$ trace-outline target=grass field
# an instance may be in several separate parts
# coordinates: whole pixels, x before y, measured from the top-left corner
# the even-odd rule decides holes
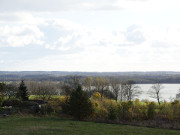
[[[13,116],[5,118],[0,118],[0,135],[179,135],[180,131],[174,130],[157,129],[141,127],[130,126],[124,125],[111,124],[99,123],[87,122],[68,120],[62,119],[55,117],[28,117]]]

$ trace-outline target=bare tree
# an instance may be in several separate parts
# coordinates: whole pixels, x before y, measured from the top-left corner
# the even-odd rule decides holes
[[[148,92],[149,96],[152,98],[156,99],[159,105],[160,105],[161,95],[161,90],[165,87],[160,83],[156,83],[152,85]]]
[[[72,88],[69,84],[64,83],[61,87],[61,93],[60,94],[62,95],[69,96],[71,93],[73,89]]]
[[[109,80],[107,78],[97,77],[96,77],[94,81],[94,84],[96,88],[96,90],[100,92],[101,94],[101,99],[102,101],[102,97],[104,93],[104,89],[105,91],[109,85]]]
[[[110,85],[112,89],[112,91],[115,96],[115,99],[117,103],[118,98],[121,88],[121,82],[117,79],[114,78],[110,80]]]
[[[126,89],[125,90],[126,86],[125,88],[126,84],[127,83],[121,82],[120,86],[120,90],[119,94],[120,98],[121,101],[126,100],[126,93],[125,95],[126,91],[125,93]]]
[[[77,89],[78,85],[81,84],[81,77],[80,76],[74,75],[75,76],[70,76],[70,80],[69,85],[71,85],[72,89]]]
[[[18,84],[14,82],[7,84],[6,85],[6,86],[4,94],[8,100],[9,99],[12,97],[16,97],[18,90]]]
[[[125,82],[123,85],[123,94],[126,100],[129,101],[130,99],[130,101],[134,99],[134,98],[139,96],[142,92],[140,87],[137,85],[136,85],[134,81],[128,80],[130,81]]]
[[[174,99],[179,100],[180,100],[180,88],[177,94],[176,93],[176,98]]]
[[[31,84],[31,94],[33,94],[37,96],[44,101],[51,99],[53,95],[57,95],[57,89],[55,84],[51,82],[47,81],[42,81],[44,82],[33,82],[29,83]]]
[[[28,91],[29,89],[30,94],[35,95],[35,94],[37,90],[38,84],[41,82],[31,81],[27,81],[26,84]]]
[[[92,77],[86,77],[85,82],[84,80],[84,85],[86,89],[86,90],[90,91],[91,90],[92,82]]]

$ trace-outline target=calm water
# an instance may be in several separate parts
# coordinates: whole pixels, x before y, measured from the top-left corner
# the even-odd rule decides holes
[[[178,92],[180,88],[180,84],[163,84],[164,87],[161,91],[161,95],[163,100],[170,101],[171,98],[175,98],[177,93],[178,93]],[[147,93],[150,88],[152,85],[153,84],[138,84],[138,86],[140,86],[143,92],[139,97],[139,99],[143,99],[154,100],[152,97],[151,99]]]

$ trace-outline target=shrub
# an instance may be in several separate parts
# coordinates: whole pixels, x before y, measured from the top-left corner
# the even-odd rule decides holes
[[[21,112],[26,113],[31,113],[36,114],[40,112],[39,104],[35,102],[31,101],[23,101],[20,106],[20,108]]]
[[[108,109],[107,111],[108,106],[107,108],[108,105],[106,103],[108,102],[104,102],[105,98],[103,98],[103,101],[99,99],[102,99],[100,98],[91,98],[91,100],[93,108],[93,113],[92,117],[94,118],[101,119],[105,120],[104,119],[108,118]]]
[[[122,120],[123,118],[123,111],[122,102],[121,102],[117,104],[117,116],[119,120]]]
[[[148,106],[148,113],[147,113],[148,115],[148,119],[153,119],[155,117],[156,111],[155,113],[156,105],[154,102],[151,102]]]
[[[7,99],[9,100],[5,100],[2,104],[2,106],[8,106],[17,107],[21,106],[22,103],[23,102],[18,99]]]
[[[141,111],[142,115],[141,118],[147,120],[148,119],[147,112],[148,108],[147,110],[148,106],[144,104],[142,105],[141,106]]]
[[[60,99],[54,99],[50,101],[49,100],[48,105],[52,107],[50,108],[52,108],[54,113],[61,113],[62,111],[62,109]]]
[[[70,108],[69,101],[70,97],[65,97],[60,100],[60,105],[62,109],[62,112],[66,114],[70,114]]]
[[[132,120],[133,116],[133,109],[132,111],[133,106],[133,102],[131,101],[125,101],[127,102],[123,102],[121,103],[122,109],[121,115],[122,114],[121,118],[125,120]]]
[[[43,115],[51,114],[53,112],[53,108],[49,105],[48,104],[44,104],[41,106],[40,113]]]
[[[21,107],[25,107],[34,106],[38,106],[38,103],[30,101],[23,101],[21,105]]]
[[[13,109],[10,108],[0,107],[0,114],[11,114],[11,110]]]
[[[173,114],[174,116],[180,119],[180,101],[176,100],[173,102],[172,101],[172,106]]]
[[[101,94],[98,92],[94,92],[91,98],[92,99],[97,100],[101,100]]]
[[[4,101],[2,97],[0,97],[0,106],[2,106],[3,102]]]
[[[143,119],[144,115],[143,117],[143,109],[142,111],[143,108],[139,100],[140,99],[136,99],[134,102],[133,111],[134,115],[133,118],[137,120],[139,120]]]
[[[173,109],[171,104],[166,102],[162,103],[159,107],[159,111],[158,114],[162,116],[164,119],[168,119],[172,120],[173,118]]]
[[[108,109],[108,118],[109,120],[113,120],[117,119],[117,107],[115,105],[111,104]]]

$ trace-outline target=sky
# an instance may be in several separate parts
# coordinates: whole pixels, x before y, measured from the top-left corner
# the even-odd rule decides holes
[[[180,11],[180,0],[0,0],[0,71],[60,71],[111,72],[136,71],[180,71],[180,19],[179,15]]]

